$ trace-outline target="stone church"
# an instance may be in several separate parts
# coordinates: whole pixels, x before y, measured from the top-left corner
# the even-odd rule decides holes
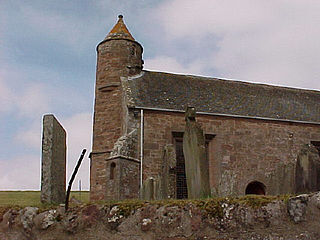
[[[185,170],[185,160],[183,152],[183,137],[185,129],[185,111],[188,106],[196,110],[196,120],[202,128],[205,138],[206,159],[209,172],[209,181],[211,196],[255,194],[275,195],[280,194],[308,192],[320,190],[320,92],[316,91],[259,84],[188,75],[183,75],[143,70],[143,62],[142,58],[143,46],[133,38],[120,15],[116,24],[106,37],[97,47],[97,60],[92,150],[91,155],[90,192],[91,200],[99,200],[139,198],[146,183],[152,183],[154,198],[187,198],[188,194]]]

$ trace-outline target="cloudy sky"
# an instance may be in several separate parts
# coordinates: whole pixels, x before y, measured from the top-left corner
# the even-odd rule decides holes
[[[96,55],[95,47],[111,29],[120,14],[124,15],[124,21],[135,39],[141,43],[144,48],[145,69],[216,77],[277,85],[320,90],[320,1],[316,0],[146,0],[135,1],[129,0],[59,0],[52,1],[34,0],[0,0],[0,190],[13,189],[40,189],[40,179],[41,125],[43,114],[54,113],[68,133],[68,157],[67,161],[68,179],[83,148],[91,149],[92,114],[93,110]],[[78,189],[78,180],[82,180],[82,189],[89,189],[89,160],[86,156],[73,188]]]

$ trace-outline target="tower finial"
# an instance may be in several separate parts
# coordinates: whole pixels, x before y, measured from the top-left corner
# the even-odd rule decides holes
[[[123,15],[119,14],[121,15],[118,15],[118,20],[116,24],[109,33],[106,37],[105,40],[114,39],[120,39],[135,40],[132,36],[124,23],[123,19]]]

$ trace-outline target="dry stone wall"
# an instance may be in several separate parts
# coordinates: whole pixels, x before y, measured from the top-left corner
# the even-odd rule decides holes
[[[0,239],[11,240],[52,240],[59,239],[72,240],[76,239],[123,240],[182,240],[186,239],[193,240],[249,240],[316,240],[320,239],[320,193],[296,196],[291,198],[260,197],[249,196],[240,198],[233,198],[180,201],[148,202],[137,201],[113,203],[102,205],[95,204],[74,206],[65,214],[63,207],[42,211],[35,207],[27,207],[23,209],[11,209],[0,215]]]

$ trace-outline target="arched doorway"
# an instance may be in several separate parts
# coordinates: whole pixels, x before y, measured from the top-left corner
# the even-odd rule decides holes
[[[248,194],[265,195],[266,193],[266,187],[263,183],[256,181],[252,181],[254,182],[249,183],[246,188],[245,192],[246,196]]]

